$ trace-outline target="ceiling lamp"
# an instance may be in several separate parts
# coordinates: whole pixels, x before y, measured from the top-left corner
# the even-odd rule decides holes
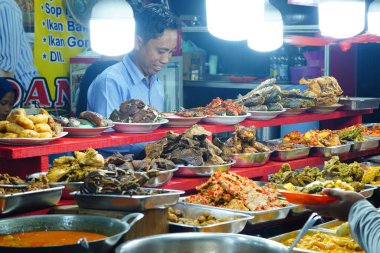
[[[130,51],[134,48],[135,32],[135,22],[132,7],[124,0],[101,0],[93,7],[90,20],[90,32],[91,48],[99,54],[111,56],[117,56],[128,53]]]
[[[208,31],[214,36],[229,41],[236,41],[247,40],[250,28],[263,17],[263,12],[264,0],[206,0],[206,11]]]
[[[367,17],[368,25],[368,32],[372,34],[380,36],[380,0],[374,0],[369,6]]]
[[[282,16],[279,10],[270,4],[269,0],[265,1],[264,17],[259,24],[254,26],[251,29],[251,33],[247,43],[250,48],[256,51],[265,52],[272,51],[277,49],[283,45],[283,23]]]
[[[320,0],[318,8],[319,10],[319,27],[322,35],[324,36],[341,39],[355,36],[356,35],[363,31],[365,24],[365,0]]]

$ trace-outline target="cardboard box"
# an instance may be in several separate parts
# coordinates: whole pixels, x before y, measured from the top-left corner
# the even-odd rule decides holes
[[[203,78],[205,70],[206,56],[206,52],[202,51],[196,51],[194,52],[184,52],[183,55],[183,80],[195,80],[193,79],[191,78],[193,70],[197,70],[198,76],[197,74],[198,78],[196,80],[201,79]]]

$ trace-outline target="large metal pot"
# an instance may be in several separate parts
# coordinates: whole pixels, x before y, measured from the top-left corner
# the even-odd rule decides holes
[[[220,233],[174,233],[172,234],[168,234],[145,237],[145,238],[129,241],[120,245],[116,249],[116,253],[144,253],[159,252],[182,253],[248,253],[257,252],[264,253],[268,252],[289,253],[289,248],[277,242],[262,238],[238,234]]]
[[[107,217],[84,215],[45,215],[29,216],[25,217],[0,220],[0,235],[12,234],[13,233],[33,231],[54,230],[81,231],[99,233],[107,236],[107,238],[87,243],[85,240],[77,244],[60,246],[44,247],[6,247],[0,246],[0,252],[5,253],[59,253],[67,252],[94,253],[107,253],[133,225],[145,215],[138,213],[127,214],[122,220]]]

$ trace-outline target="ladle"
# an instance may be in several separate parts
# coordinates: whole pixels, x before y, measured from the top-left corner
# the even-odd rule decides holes
[[[307,232],[315,223],[318,220],[322,219],[322,217],[316,213],[312,213],[311,215],[304,225],[294,241],[291,245],[289,249],[289,253],[293,252],[293,249],[301,239]]]

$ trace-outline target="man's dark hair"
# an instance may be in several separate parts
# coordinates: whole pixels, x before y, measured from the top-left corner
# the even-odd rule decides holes
[[[158,4],[149,4],[144,6],[139,10],[135,13],[136,27],[136,35],[141,36],[146,44],[150,39],[155,39],[163,35],[165,29],[171,29],[178,30],[179,26],[178,18],[168,9],[164,5]]]

